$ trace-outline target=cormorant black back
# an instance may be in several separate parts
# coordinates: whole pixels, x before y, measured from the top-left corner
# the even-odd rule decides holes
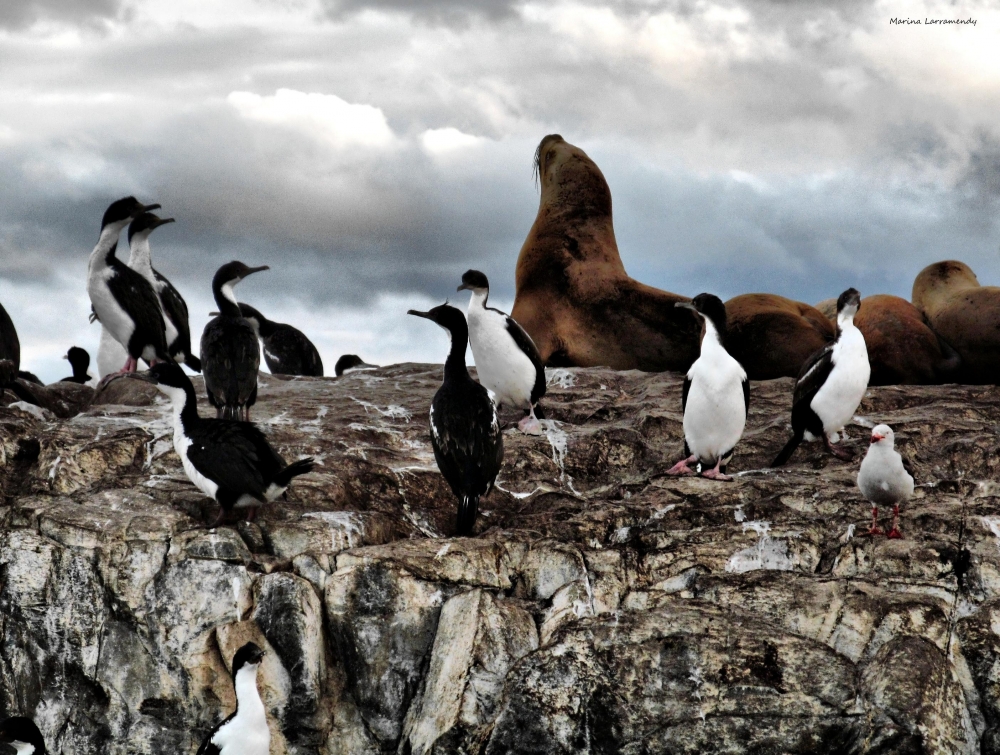
[[[451,348],[445,363],[443,383],[432,400],[429,416],[432,446],[438,466],[459,502],[456,531],[458,535],[471,535],[477,514],[479,499],[491,490],[503,462],[503,440],[494,403],[487,390],[471,378],[465,363],[465,354],[468,343],[468,325],[461,311],[444,303],[426,312],[408,310],[409,314],[429,319],[448,331],[451,339]]]
[[[287,464],[273,448],[259,428],[249,422],[203,418],[198,415],[197,400],[191,381],[180,366],[171,361],[157,364],[145,373],[136,373],[131,376],[152,383],[170,398],[174,415],[174,447],[182,462],[186,475],[201,491],[220,504],[220,512],[212,526],[218,525],[228,513],[237,508],[250,508],[248,518],[253,519],[256,508],[283,495],[293,478],[313,470],[313,458],[306,458]]]
[[[339,377],[347,373],[364,370],[377,369],[377,365],[367,364],[357,355],[353,354],[345,354],[340,357],[335,366],[335,375]]]
[[[295,375],[315,377],[323,377],[323,367],[322,360],[316,347],[300,330],[288,324],[271,321],[265,317],[256,308],[241,302],[239,306],[242,316],[251,323],[258,337],[262,340],[264,357],[271,374]]]
[[[18,755],[47,755],[47,750],[44,740],[38,728],[31,719],[20,716],[8,718],[0,724],[0,743],[12,746]]]
[[[234,293],[234,286],[250,274],[269,269],[269,266],[250,267],[239,261],[232,261],[219,268],[213,279],[212,287],[219,314],[206,325],[202,335],[200,348],[201,364],[209,401],[217,410],[217,416],[224,418],[249,420],[249,410],[256,400],[260,350],[256,333],[250,322],[243,317]]]

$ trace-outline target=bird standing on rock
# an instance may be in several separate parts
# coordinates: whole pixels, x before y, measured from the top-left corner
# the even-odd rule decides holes
[[[257,687],[257,672],[265,654],[254,642],[248,642],[238,650],[233,659],[232,672],[237,700],[237,709],[210,732],[198,750],[196,755],[270,755],[270,735],[265,708]]]
[[[323,363],[318,351],[313,343],[298,329],[290,325],[269,320],[253,307],[241,302],[239,308],[244,318],[249,321],[258,337],[263,343],[263,354],[271,374],[323,377]]]
[[[702,339],[700,355],[690,368],[685,378],[682,395],[685,458],[667,471],[668,475],[688,475],[696,473],[687,465],[696,462],[702,466],[702,476],[712,479],[729,481],[732,477],[725,475],[725,469],[744,430],[749,409],[749,384],[746,373],[738,361],[732,357],[723,345],[726,333],[726,309],[721,300],[712,294],[701,293],[690,302],[677,302],[674,306],[691,309],[704,321],[705,334]]]
[[[173,443],[188,478],[204,493],[218,502],[221,510],[211,527],[218,526],[229,512],[241,508],[249,508],[248,519],[253,520],[257,508],[283,495],[293,478],[313,470],[313,458],[305,458],[286,465],[281,456],[274,450],[261,430],[251,423],[232,420],[201,418],[197,410],[197,399],[191,381],[180,366],[171,361],[158,364],[145,373],[133,373],[132,377],[152,383],[171,400],[174,417]]]
[[[140,358],[152,364],[156,361],[170,359],[167,352],[164,322],[158,298],[150,283],[139,273],[131,269],[115,256],[120,232],[135,218],[146,211],[159,208],[159,204],[143,205],[130,196],[113,202],[103,215],[100,237],[89,258],[87,288],[95,315],[105,329],[127,352],[126,362],[118,374],[135,372]]]
[[[267,265],[253,268],[233,260],[219,268],[214,277],[212,285],[214,297],[220,314],[207,324],[202,335],[200,349],[203,376],[209,401],[215,407],[219,418],[249,420],[249,410],[256,400],[260,350],[256,333],[249,321],[244,318],[234,294],[234,286],[250,274],[269,269]]]
[[[408,314],[429,319],[448,331],[451,339],[451,348],[444,367],[444,381],[433,398],[430,409],[430,425],[432,445],[438,467],[458,499],[457,535],[471,535],[477,514],[479,499],[490,491],[502,465],[504,449],[495,403],[486,389],[470,377],[465,360],[465,354],[468,343],[468,327],[463,312],[444,303],[426,312],[409,310]]]
[[[69,361],[73,371],[72,376],[64,378],[59,382],[72,382],[80,384],[88,384],[94,379],[88,372],[90,364],[90,355],[86,350],[76,346],[72,346],[63,358]]]
[[[472,292],[468,310],[468,325],[470,342],[480,383],[493,393],[498,405],[524,409],[527,415],[519,422],[519,427],[524,433],[537,434],[542,431],[538,420],[545,417],[538,402],[546,393],[546,377],[540,355],[531,338],[516,321],[502,311],[486,306],[489,294],[489,281],[481,271],[469,270],[462,276],[462,283],[457,290],[468,290]]]
[[[337,377],[354,372],[378,369],[378,366],[366,363],[358,356],[354,354],[345,354],[337,359],[335,366],[335,374]]]
[[[145,212],[134,219],[128,229],[130,252],[129,267],[142,275],[151,285],[158,296],[164,321],[166,342],[169,355],[177,362],[187,364],[192,370],[201,372],[200,359],[191,353],[191,345],[188,308],[183,298],[173,285],[158,271],[152,267],[149,239],[151,233],[160,226],[174,222],[174,218],[161,218],[150,212]]]
[[[47,755],[47,750],[43,738],[38,728],[31,719],[23,717],[12,717],[5,720],[0,725],[0,744],[5,744],[13,747],[17,755]]]
[[[860,293],[851,287],[841,294],[837,303],[837,335],[835,340],[813,354],[803,367],[794,389],[792,415],[792,436],[772,463],[772,467],[779,467],[785,464],[803,439],[812,440],[822,437],[826,448],[837,457],[846,460],[852,458],[851,452],[833,445],[839,438],[839,434],[852,418],[866,391],[871,371],[865,339],[852,320],[860,304]]]
[[[884,534],[882,529],[877,524],[878,505],[893,505],[893,521],[891,529],[887,535],[890,539],[903,537],[898,528],[899,504],[909,500],[914,490],[914,481],[906,461],[894,448],[894,432],[888,425],[881,424],[872,429],[871,446],[861,464],[857,480],[858,486],[862,493],[872,504],[872,521],[869,534],[874,535]]]

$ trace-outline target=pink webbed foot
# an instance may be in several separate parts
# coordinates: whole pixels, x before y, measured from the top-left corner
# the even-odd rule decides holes
[[[518,427],[521,432],[530,435],[540,435],[543,433],[543,429],[538,419],[532,413],[522,418],[518,423]]]
[[[681,461],[680,461],[667,471],[666,474],[672,476],[683,476],[696,474],[695,470],[692,469],[687,465],[698,461],[696,455],[691,455],[691,456]]]
[[[835,457],[848,462],[854,458],[853,452],[834,444],[830,441],[828,436],[824,436],[825,446]]]
[[[732,481],[734,478],[721,472],[719,463],[717,463],[715,467],[702,472],[702,477],[719,481]]]

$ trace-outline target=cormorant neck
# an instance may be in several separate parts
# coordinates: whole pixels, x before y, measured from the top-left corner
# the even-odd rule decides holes
[[[489,292],[489,288],[484,289],[472,289],[470,301],[470,310],[474,307],[485,308],[488,300]]]
[[[105,265],[109,265],[115,256],[118,240],[121,230],[121,224],[110,224],[102,228],[100,237],[91,254],[91,264],[98,260]]]
[[[445,364],[445,379],[454,378],[460,379],[464,377],[470,379],[465,359],[468,341],[468,325],[463,321],[455,324],[455,330],[449,330],[451,341],[451,348]]]
[[[244,714],[254,713],[258,708],[262,713],[264,707],[257,688],[257,667],[248,665],[243,667],[237,672],[234,684],[237,700],[238,712]]]
[[[158,386],[170,399],[176,421],[186,428],[190,427],[192,423],[197,423],[200,419],[197,409],[197,398],[192,384],[188,381],[184,387],[166,386],[162,385]]]
[[[154,280],[153,272],[151,264],[151,255],[148,235],[144,234],[137,234],[133,239],[130,245],[130,254],[128,266],[149,280]]]
[[[213,280],[213,294],[220,314],[231,317],[242,317],[233,289],[237,280],[223,282]]]
[[[702,350],[715,347],[719,348],[723,348],[723,344],[725,333],[720,333],[711,318],[704,318],[705,334],[702,345]]]

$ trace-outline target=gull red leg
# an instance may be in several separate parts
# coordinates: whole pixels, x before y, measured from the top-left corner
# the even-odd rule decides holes
[[[903,537],[897,526],[899,513],[899,506],[897,503],[894,507],[892,528],[887,535],[888,538],[899,539]]]
[[[883,530],[878,526],[877,519],[877,507],[873,505],[872,510],[872,520],[870,529],[868,534],[872,535],[872,536],[885,534]]]

